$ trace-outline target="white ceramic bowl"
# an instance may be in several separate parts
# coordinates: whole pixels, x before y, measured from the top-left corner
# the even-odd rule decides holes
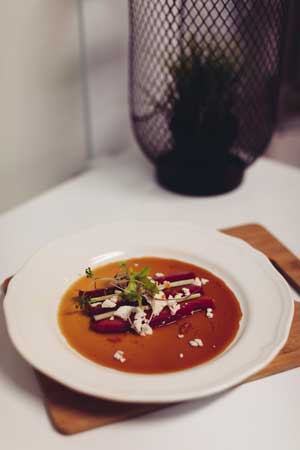
[[[288,285],[276,271],[265,256],[242,241],[214,231],[204,230],[199,227],[181,223],[131,223],[103,224],[74,235],[55,241],[35,254],[11,281],[4,303],[5,315],[10,336],[16,348],[27,361],[37,369],[61,383],[78,391],[98,397],[127,402],[171,402],[197,398],[216,393],[236,385],[268,364],[283,346],[287,339],[293,315],[294,305]],[[129,257],[150,255],[180,259],[204,267],[224,280],[237,296],[241,306],[243,314],[238,335],[230,347],[213,360],[193,368],[173,373],[153,375],[130,374],[98,365],[82,356],[70,347],[60,332],[57,321],[57,312],[61,297],[71,283],[75,281],[88,265],[93,267],[115,260],[123,260]]]

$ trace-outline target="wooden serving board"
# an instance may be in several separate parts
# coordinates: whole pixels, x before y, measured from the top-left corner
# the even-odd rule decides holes
[[[45,402],[50,419],[57,430],[68,435],[88,430],[156,410],[171,405],[132,404],[111,402],[80,394],[35,371],[45,398]],[[300,290],[300,260],[285,247],[265,228],[256,224],[247,224],[222,231],[229,235],[239,237],[267,255],[281,272],[285,275],[297,290]],[[277,356],[269,365],[246,381],[251,381],[300,366],[300,304],[296,303],[294,319],[287,343]],[[2,286],[7,287],[8,281]]]

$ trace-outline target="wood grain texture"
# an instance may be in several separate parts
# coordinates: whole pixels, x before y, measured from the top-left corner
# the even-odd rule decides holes
[[[85,431],[111,423],[126,419],[169,406],[165,405],[133,404],[110,402],[80,394],[52,380],[38,372],[36,372],[44,397],[49,416],[56,429],[62,433],[68,435]],[[229,235],[243,239],[251,245],[266,254],[295,287],[300,291],[300,261],[265,228],[257,224],[247,224],[222,231]],[[300,304],[295,304],[295,315],[287,343],[274,360],[265,368],[244,382],[248,382],[300,366]]]
[[[243,239],[255,248],[263,252],[272,262],[279,272],[281,272],[297,292],[300,292],[300,260],[272,234],[264,227],[258,224],[248,224],[224,230],[221,230],[226,234]]]

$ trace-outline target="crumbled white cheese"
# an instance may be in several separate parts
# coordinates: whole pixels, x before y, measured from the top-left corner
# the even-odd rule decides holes
[[[177,299],[178,297],[178,299],[183,297],[183,293],[178,293],[175,295],[175,299]]]
[[[163,300],[147,299],[147,300],[150,305],[152,310],[152,314],[155,316],[159,315],[163,308],[167,305],[167,301]]]
[[[201,283],[204,285],[210,282],[209,281],[209,280],[205,278],[201,278]]]
[[[193,282],[194,285],[198,286],[202,286],[202,283],[199,277],[196,277]]]
[[[122,363],[123,363],[127,360],[126,359],[124,356],[124,351],[118,350],[118,352],[117,350],[113,356],[114,358]]]
[[[183,287],[182,289],[183,293],[187,296],[190,296],[191,294],[190,289]]]
[[[168,300],[170,300],[174,299],[173,295],[170,294],[168,297]]]
[[[112,321],[113,319],[114,321],[114,316],[112,316],[108,319]]]
[[[183,353],[180,353],[179,356],[181,359],[185,356],[184,355]]]
[[[166,275],[163,273],[158,272],[154,275],[157,277],[163,277]]]
[[[140,308],[136,308],[136,312],[134,317],[132,326],[138,334],[141,334],[142,329],[142,325],[146,322],[146,315],[144,311]]]
[[[206,311],[206,317],[210,319],[214,317],[213,310],[212,308],[207,308]]]
[[[171,315],[175,315],[176,313],[180,308],[181,307],[180,304],[177,304],[176,300],[168,300],[168,306],[170,310],[171,314]]]
[[[102,304],[102,308],[114,308],[116,306],[116,302],[114,301],[113,300],[114,296],[112,299],[106,299]]]
[[[122,319],[126,321],[129,320],[132,327],[139,335],[144,336],[152,334],[153,332],[145,313],[144,310],[138,307],[125,305],[120,307],[114,312],[114,316],[120,317]],[[135,313],[133,321],[130,320],[130,315]],[[165,302],[158,302],[161,303],[167,303]]]
[[[147,335],[152,334],[152,329],[149,324],[149,322],[144,311],[140,308],[136,308],[136,311],[133,322],[132,327],[139,335],[143,336]]]
[[[142,336],[151,335],[153,334],[153,330],[149,324],[150,323],[144,323],[141,328],[141,332],[140,335]]]
[[[154,299],[163,300],[167,297],[166,296],[164,292],[162,291],[160,291],[154,295]]]
[[[135,312],[136,308],[133,306],[123,305],[125,306],[120,306],[114,313],[115,316],[119,317],[125,321],[127,321],[132,313]]]
[[[179,334],[176,336],[180,339],[184,338],[184,334]]]
[[[198,338],[197,338],[193,340],[188,341],[190,342],[188,343],[193,347],[203,347],[203,345],[204,345],[202,340]]]

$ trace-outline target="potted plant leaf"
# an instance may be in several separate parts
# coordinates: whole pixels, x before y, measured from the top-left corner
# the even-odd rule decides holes
[[[212,45],[200,46],[192,36],[182,51],[178,62],[169,68],[171,82],[168,99],[169,109],[169,128],[172,136],[173,146],[172,150],[161,157],[158,163],[158,179],[174,190],[189,194],[212,194],[231,189],[231,183],[235,183],[233,165],[233,159],[230,152],[238,132],[238,121],[233,111],[234,98],[235,92],[234,87],[236,72],[232,63],[222,50]]]

